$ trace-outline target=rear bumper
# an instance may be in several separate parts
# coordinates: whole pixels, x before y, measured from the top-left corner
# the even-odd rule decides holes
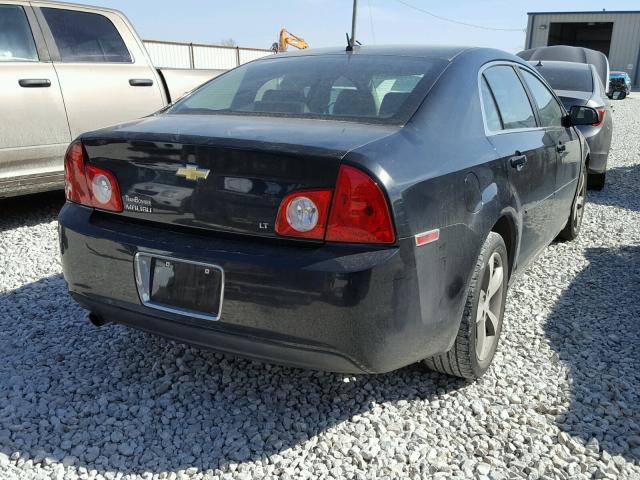
[[[597,127],[589,126],[583,126],[579,128],[583,134],[589,146],[590,151],[589,156],[588,173],[602,173],[606,172],[608,158],[611,142],[611,123],[610,119],[606,119],[602,125]]]
[[[362,246],[314,246],[263,242],[181,232],[121,220],[72,204],[66,204],[59,217],[63,271],[71,294],[78,302],[108,322],[118,322],[180,341],[256,359],[309,368],[349,373],[379,373],[393,370],[448,349],[458,329],[461,295],[440,296],[444,288],[437,274],[440,257],[428,254],[429,245],[421,248],[420,268],[416,268],[415,248],[412,239],[402,240],[397,247],[377,248]],[[216,264],[225,271],[224,298],[220,321],[203,320],[147,308],[139,299],[135,281],[133,259],[138,251]]]
[[[174,319],[162,318],[150,315],[149,312],[141,312],[110,304],[109,299],[100,299],[72,293],[72,297],[81,305],[106,322],[115,322],[181,342],[262,361],[272,362],[300,367],[347,373],[371,373],[366,366],[358,364],[356,360],[348,358],[339,352],[330,350],[327,346],[304,344],[267,337],[263,335],[252,335],[248,332],[242,332],[209,328],[203,326],[193,325]]]

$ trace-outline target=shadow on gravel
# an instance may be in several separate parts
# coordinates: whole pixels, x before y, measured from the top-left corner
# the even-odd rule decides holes
[[[0,295],[0,451],[20,462],[59,463],[105,472],[132,474],[171,472],[195,467],[199,470],[237,468],[232,465],[273,456],[292,457],[290,448],[348,420],[355,436],[368,421],[357,416],[372,409],[385,418],[384,402],[418,399],[436,400],[467,385],[464,381],[410,367],[389,375],[352,377],[257,363],[181,345],[117,325],[94,328],[85,318],[86,313],[70,299],[60,274]],[[385,419],[386,429],[405,429],[404,418],[392,417]],[[308,447],[322,451],[326,443]]]
[[[638,212],[640,212],[640,164],[636,164],[629,166],[611,168],[607,170],[607,174],[605,188],[599,192],[590,190],[588,192],[587,201],[594,204],[610,206]]]
[[[32,226],[47,221],[55,220],[65,201],[64,191],[54,191],[51,192],[0,199],[0,232],[23,226]]]
[[[558,427],[583,445],[590,442],[594,448],[596,439],[600,448],[612,455],[621,455],[628,459],[640,461],[640,246],[626,246],[619,249],[589,248],[585,254],[589,264],[574,280],[569,289],[565,291],[545,325],[545,331],[560,360],[569,366],[570,404],[569,410],[556,419]]]

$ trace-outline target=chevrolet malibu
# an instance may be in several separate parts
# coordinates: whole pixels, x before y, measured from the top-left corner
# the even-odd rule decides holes
[[[358,47],[354,51],[322,50],[270,56],[244,65],[214,79],[161,112],[133,122],[81,135],[68,149],[65,160],[67,201],[59,216],[59,233],[64,275],[71,295],[88,310],[94,325],[117,322],[184,342],[265,361],[346,373],[385,373],[418,361],[437,371],[472,379],[483,375],[494,357],[500,335],[507,290],[512,281],[556,236],[569,241],[579,234],[585,202],[585,167],[590,151],[575,125],[595,123],[598,112],[584,105],[567,112],[538,72],[519,58],[497,50],[448,47]]]

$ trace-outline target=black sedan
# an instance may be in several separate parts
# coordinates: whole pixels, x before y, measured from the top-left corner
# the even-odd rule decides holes
[[[420,360],[435,370],[474,379],[487,370],[498,345],[508,284],[558,235],[567,241],[578,236],[585,202],[585,165],[590,151],[574,125],[595,123],[598,112],[586,106],[573,109],[569,115],[536,70],[516,57],[498,50],[445,47],[361,47],[352,52],[333,50],[276,55],[246,64],[213,80],[157,115],[83,135],[69,147],[65,161],[67,201],[59,217],[63,270],[71,295],[90,311],[93,324],[119,322],[177,340],[267,361],[341,372],[387,372]]]
[[[593,107],[598,111],[598,120],[590,125],[585,125],[578,127],[585,137],[590,148],[589,160],[587,165],[588,173],[588,186],[596,190],[603,190],[606,181],[607,161],[610,149],[613,130],[613,121],[611,107],[604,87],[595,67],[589,64],[560,61],[539,60],[531,63],[548,82],[568,110],[572,107],[577,105]]]

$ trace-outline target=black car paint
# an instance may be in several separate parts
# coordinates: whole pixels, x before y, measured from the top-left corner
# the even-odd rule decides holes
[[[198,228],[208,228],[236,233],[275,237],[274,222],[281,200],[291,191],[304,189],[333,188],[341,160],[347,152],[398,131],[399,127],[358,124],[354,123],[266,117],[246,117],[226,115],[169,115],[165,114],[116,127],[106,135],[100,131],[83,136],[83,145],[94,163],[118,175],[121,193],[125,196],[125,216],[141,219]],[[211,170],[209,177],[196,183],[175,176],[176,166],[197,162],[199,167]],[[127,211],[127,198],[148,204],[153,211],[134,209]],[[244,180],[243,188],[232,188],[230,182]],[[187,195],[174,203],[170,193]]]
[[[275,118],[210,117],[212,138],[202,120],[166,115],[81,136],[91,161],[115,169],[120,162],[139,169],[137,163],[112,160],[113,154],[137,156],[151,141],[178,144],[180,162],[193,161],[205,167],[208,153],[229,143],[253,172],[259,170],[264,157],[253,153],[290,155],[305,160],[304,176],[277,179],[283,191],[266,198],[271,222],[279,199],[292,188],[333,185],[339,164],[351,164],[371,174],[384,189],[392,209],[397,236],[396,244],[388,247],[305,242],[277,238],[273,234],[240,227],[219,228],[212,216],[194,221],[168,215],[162,225],[145,214],[109,214],[67,202],[59,217],[63,270],[71,292],[76,300],[107,321],[117,321],[181,340],[255,358],[344,372],[386,372],[449,349],[455,339],[465,302],[467,287],[483,241],[493,228],[504,235],[514,273],[520,272],[558,233],[567,221],[579,172],[588,148],[573,126],[560,132],[538,128],[494,134],[487,133],[483,119],[477,73],[492,61],[530,68],[515,56],[489,49],[410,49],[410,55],[447,57],[451,60],[413,118],[403,127],[385,127],[345,122],[291,121]],[[140,251],[218,264],[225,269],[226,283],[221,322],[209,322],[142,307],[133,277],[133,256]],[[416,248],[414,234],[439,228],[439,241]],[[409,54],[401,49],[364,47],[350,54]],[[522,154],[530,156],[522,170],[511,167],[510,158]],[[119,173],[124,192],[135,191],[135,182]],[[152,152],[138,160],[156,165],[165,162]],[[194,136],[191,129],[200,126],[203,132]],[[228,130],[216,127],[229,121]],[[566,148],[558,153],[561,140]]]

